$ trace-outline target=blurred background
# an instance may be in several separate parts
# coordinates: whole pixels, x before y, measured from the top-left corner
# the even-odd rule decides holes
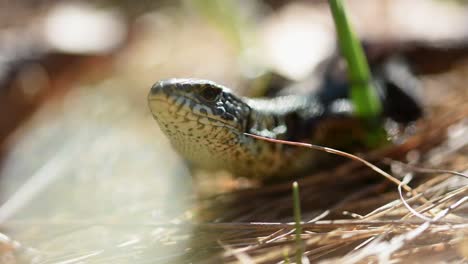
[[[227,85],[240,94],[256,94],[254,82],[272,71],[292,81],[309,80],[318,65],[337,51],[334,27],[326,0],[246,0],[58,1],[50,0],[28,1],[4,1],[0,3],[0,229],[0,263],[185,263],[188,252],[192,257],[210,252],[191,252],[190,225],[186,226],[183,232],[178,232],[163,224],[175,224],[195,220],[196,216],[191,209],[197,206],[194,197],[212,191],[211,185],[216,184],[216,193],[245,187],[249,183],[232,179],[222,173],[211,175],[208,181],[194,181],[184,163],[171,148],[154,121],[147,107],[146,96],[152,84],[161,79],[176,77],[205,78]],[[372,46],[375,53],[398,52],[406,56],[425,84],[434,88],[423,91],[429,105],[450,105],[443,96],[450,89],[462,90],[461,102],[468,100],[466,85],[468,81],[468,1],[416,0],[345,0],[355,27],[361,38]]]

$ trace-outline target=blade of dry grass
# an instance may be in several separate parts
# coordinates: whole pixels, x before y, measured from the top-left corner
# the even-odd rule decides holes
[[[270,142],[275,143],[290,145],[300,147],[304,147],[313,149],[344,157],[357,161],[365,165],[386,178],[397,185],[397,186],[401,185],[406,191],[412,193],[414,197],[419,194],[406,184],[404,184],[399,180],[394,177],[373,164],[364,159],[352,154],[342,151],[327,147],[320,146],[308,143],[294,142],[283,140],[274,139],[252,134],[248,133],[243,133],[246,135],[258,139]],[[427,202],[422,196],[420,200]]]

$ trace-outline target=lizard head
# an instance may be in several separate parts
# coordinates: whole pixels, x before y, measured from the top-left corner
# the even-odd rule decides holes
[[[157,82],[152,87],[148,96],[148,104],[153,116],[158,123],[161,129],[168,137],[176,149],[186,158],[197,165],[204,167],[214,164],[213,159],[221,153],[227,146],[236,144],[245,130],[249,119],[250,107],[227,88],[210,81],[194,79],[170,79]]]

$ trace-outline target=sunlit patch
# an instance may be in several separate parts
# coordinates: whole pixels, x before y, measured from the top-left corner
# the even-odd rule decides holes
[[[70,53],[99,53],[108,52],[115,48],[122,43],[126,35],[126,26],[120,16],[114,11],[97,9],[87,5],[81,4],[66,4],[59,5],[50,11],[45,22],[45,36],[50,45],[60,50]]]
[[[331,54],[334,49],[334,36],[332,32],[324,27],[323,19],[324,15],[304,5],[292,5],[284,10],[267,24],[264,31],[264,44],[268,59],[274,69],[288,77],[294,79],[303,79],[324,59]]]

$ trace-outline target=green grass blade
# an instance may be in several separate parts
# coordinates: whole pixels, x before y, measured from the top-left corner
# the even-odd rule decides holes
[[[298,183],[294,182],[292,186],[293,192],[293,206],[295,223],[296,245],[296,263],[302,264],[303,246],[301,236],[302,233],[301,216],[300,199]]]
[[[381,114],[382,107],[375,89],[371,81],[372,78],[366,58],[364,54],[363,49],[352,28],[347,17],[344,7],[341,0],[330,0],[329,2],[331,10],[335,23],[339,42],[342,53],[346,60],[348,67],[348,76],[351,87],[351,99],[355,107],[357,117],[370,118],[376,117]]]

